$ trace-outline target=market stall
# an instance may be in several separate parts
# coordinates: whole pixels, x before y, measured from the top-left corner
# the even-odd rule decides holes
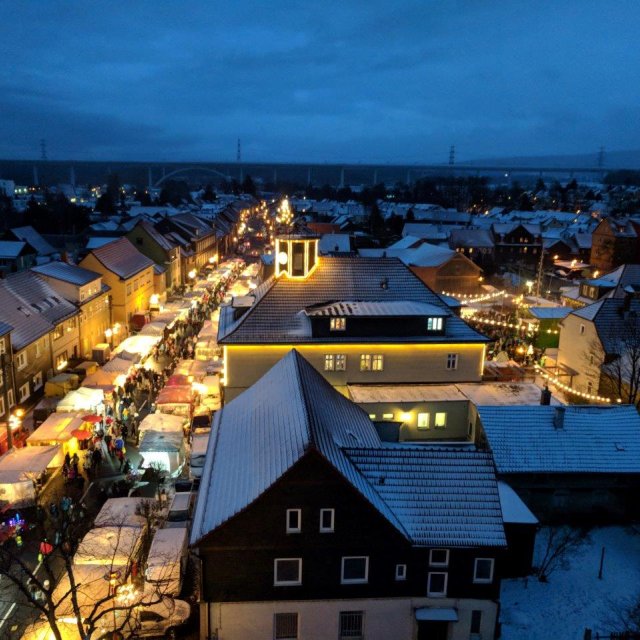
[[[182,587],[182,582],[188,554],[188,533],[186,527],[160,529],[155,533],[148,556],[146,575],[147,581],[155,584],[161,593],[178,597]]]
[[[45,386],[45,397],[51,397],[64,396],[69,392],[78,388],[79,384],[79,376],[75,374],[63,373],[57,375],[46,381]]]
[[[186,419],[181,416],[162,413],[158,412],[145,416],[139,425],[138,429],[141,440],[145,432],[149,431],[183,433],[183,429],[188,423]]]
[[[162,340],[162,334],[158,335],[148,335],[140,333],[139,334],[128,337],[113,351],[117,357],[124,357],[125,352],[129,354],[135,354],[140,357],[137,359],[142,359],[148,356],[156,345]]]
[[[92,388],[99,388],[105,391],[111,391],[118,384],[117,379],[121,374],[116,372],[104,370],[104,367],[98,369],[93,373],[88,375],[83,382],[83,387]]]
[[[73,559],[73,565],[98,565],[116,567],[125,567],[135,559],[137,550],[141,542],[143,527],[139,526],[105,526],[91,529],[83,538],[78,547]]]
[[[158,412],[182,416],[188,419],[192,416],[193,394],[191,385],[177,385],[173,386],[166,386],[158,394],[155,404]]]
[[[172,477],[176,477],[180,475],[186,460],[184,444],[184,437],[182,432],[164,431],[164,432],[149,430],[142,433],[139,448],[139,452],[142,458],[141,468],[148,468],[152,466],[162,468]]]
[[[51,473],[63,465],[64,455],[61,445],[51,446],[15,448],[0,457],[0,500],[8,502],[15,508],[22,508],[34,506],[36,495],[36,487],[42,487]]]
[[[68,453],[72,454],[80,449],[79,440],[73,433],[75,431],[92,431],[92,425],[82,420],[82,412],[77,412],[65,413],[57,412],[52,414],[27,438],[26,443],[28,447],[34,446],[37,447],[57,445],[62,445],[63,449],[63,453]]]
[[[104,409],[104,390],[100,388],[79,387],[79,389],[69,392],[58,404],[56,408],[56,412],[68,412],[81,411],[102,414]]]
[[[120,498],[111,498],[106,501],[100,510],[94,522],[95,527],[119,526],[124,527],[144,527],[146,524],[146,519],[140,513],[141,506],[146,499],[129,497],[122,497]]]
[[[126,376],[130,373],[133,368],[135,363],[130,360],[118,356],[109,361],[103,365],[102,369],[104,372],[113,373],[117,375],[122,374]]]

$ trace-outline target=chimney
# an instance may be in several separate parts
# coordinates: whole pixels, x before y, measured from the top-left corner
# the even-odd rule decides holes
[[[556,406],[553,420],[554,428],[558,430],[563,429],[564,423],[565,413],[566,407],[562,406]]]
[[[552,395],[547,385],[545,385],[541,392],[540,404],[543,406],[549,406],[550,404],[551,399]]]

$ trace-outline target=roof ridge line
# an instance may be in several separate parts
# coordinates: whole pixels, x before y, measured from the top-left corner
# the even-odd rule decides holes
[[[300,360],[302,357],[294,347],[291,351],[296,371],[296,381],[300,392],[305,419],[305,424],[306,426],[310,444],[314,449],[319,451],[315,431],[312,427],[312,422],[308,404],[309,398],[306,392],[307,390],[302,378],[303,374]]]

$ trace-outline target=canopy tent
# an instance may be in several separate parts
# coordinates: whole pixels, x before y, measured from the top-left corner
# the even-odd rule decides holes
[[[172,404],[188,404],[192,403],[193,393],[191,385],[175,385],[171,386],[167,386],[160,390],[156,402],[157,405]]]
[[[140,331],[138,335],[141,336],[145,336],[162,337],[164,333],[167,323],[161,321],[155,320],[146,324]]]
[[[183,374],[178,373],[170,376],[166,382],[166,386],[186,386],[190,384],[189,378],[190,376]]]
[[[101,508],[94,522],[94,526],[99,527],[115,526],[118,527],[144,527],[146,523],[145,518],[139,512],[143,504],[147,500],[140,498],[121,497],[108,499]]]
[[[174,375],[179,375],[192,376],[194,381],[200,381],[207,373],[207,363],[196,360],[180,360],[174,370]]]
[[[35,502],[35,481],[43,476],[47,469],[60,467],[63,463],[64,458],[62,446],[52,446],[15,448],[9,451],[0,458],[0,499],[9,502],[13,506],[23,508],[33,506]]]
[[[115,357],[103,365],[102,368],[103,371],[111,373],[128,375],[134,364],[131,360],[128,360],[121,357]]]
[[[151,352],[154,346],[160,342],[162,335],[145,335],[140,333],[126,338],[114,351],[115,355],[122,357],[120,354],[127,352],[131,354],[136,354],[142,358],[148,356]]]
[[[101,406],[104,400],[104,391],[100,388],[89,388],[83,386],[76,390],[68,393],[58,404],[56,410],[58,412],[68,412],[79,411],[101,413]]]
[[[159,591],[164,594],[177,596],[181,591],[183,570],[187,555],[188,536],[186,526],[177,528],[171,528],[159,529],[155,534],[149,550],[146,574],[146,580],[158,585]]]
[[[79,385],[79,376],[76,374],[63,373],[57,375],[46,381],[45,386],[45,397],[65,396],[69,391],[77,389]]]
[[[149,430],[141,434],[141,439],[139,448],[139,452],[143,460],[141,464],[142,468],[148,468],[156,465],[168,472],[172,477],[177,477],[181,472],[185,462],[184,439],[182,433],[166,431],[162,432]]]
[[[105,526],[91,529],[84,537],[79,545],[73,560],[73,565],[99,565],[115,567],[125,567],[133,560],[143,532],[143,528],[139,526]]]
[[[27,445],[43,446],[50,445],[63,444],[68,442],[73,439],[71,432],[76,429],[85,428],[89,426],[81,420],[82,413],[72,412],[57,412],[50,415],[26,440]]]
[[[103,368],[99,368],[95,372],[90,374],[84,379],[83,384],[84,387],[93,388],[100,388],[104,390],[114,389],[112,388],[117,385],[116,379],[122,374],[116,372],[108,371]]]
[[[179,315],[179,311],[175,310],[169,310],[165,307],[162,312],[154,316],[153,323],[157,322],[161,322],[165,324],[169,329],[171,329]]]
[[[217,340],[217,326],[209,320],[205,320],[201,329],[197,336],[199,340]]]
[[[183,428],[188,422],[186,418],[182,416],[162,413],[158,413],[149,414],[143,418],[138,428],[140,435],[147,431],[183,433]]]

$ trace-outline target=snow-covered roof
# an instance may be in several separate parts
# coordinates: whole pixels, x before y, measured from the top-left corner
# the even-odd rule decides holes
[[[93,236],[89,237],[86,245],[86,249],[92,250],[93,249],[98,248],[115,241],[118,240],[118,237],[111,237]]]
[[[503,517],[505,524],[530,524],[534,525],[538,523],[537,519],[518,495],[507,483],[499,480],[498,485],[499,494]]]
[[[396,258],[331,257],[324,256],[319,259],[316,269],[304,280],[272,277],[253,290],[256,301],[238,320],[234,316],[234,309],[230,306],[221,308],[218,340],[220,344],[300,343],[319,342],[380,342],[380,336],[365,337],[332,335],[325,338],[312,336],[310,319],[301,311],[312,306],[347,300],[357,300],[361,302],[388,302],[409,301],[429,304],[443,309],[444,314],[450,314],[445,324],[445,335],[428,335],[384,337],[385,342],[423,343],[472,342],[486,342],[486,338],[452,313],[441,298],[437,295]]]
[[[347,253],[351,251],[351,240],[349,234],[343,234],[329,233],[323,235],[319,240],[318,249],[319,253],[323,254],[336,253]]]
[[[5,258],[9,259],[18,257],[27,245],[27,243],[20,241],[12,241],[2,240],[0,243],[0,258]]]
[[[101,274],[83,268],[63,261],[54,261],[43,265],[32,267],[32,271],[45,276],[80,286],[85,285],[101,278]]]
[[[491,455],[484,453],[406,447],[401,450],[383,447],[375,428],[365,412],[337,391],[293,349],[256,383],[217,413],[214,419],[194,517],[191,541],[194,545],[212,531],[251,504],[309,452],[315,451],[329,464],[402,535],[416,545],[501,546],[505,544],[497,488]],[[388,481],[379,479],[382,473]]]
[[[306,316],[334,316],[385,317],[430,316],[450,316],[449,311],[433,304],[407,301],[376,302],[342,301],[330,304],[314,306],[304,310]]]
[[[348,385],[349,396],[355,403],[362,404],[367,403],[390,402],[398,403],[411,402],[450,401],[468,401],[467,397],[454,385]]]
[[[560,407],[540,406],[479,406],[478,411],[499,473],[640,473],[640,415],[632,405],[608,406],[570,406]]]
[[[556,307],[544,306],[542,307],[529,307],[528,312],[535,318],[540,320],[549,319],[563,319],[574,310],[570,307],[554,306]]]
[[[138,251],[132,243],[126,238],[122,238],[92,250],[92,253],[99,262],[107,269],[122,279],[126,279],[131,277],[143,270],[154,265],[153,261]]]
[[[56,249],[44,239],[42,235],[31,226],[22,226],[24,227],[11,228],[11,233],[19,240],[26,242],[34,248],[40,256],[47,256],[56,253]]]

